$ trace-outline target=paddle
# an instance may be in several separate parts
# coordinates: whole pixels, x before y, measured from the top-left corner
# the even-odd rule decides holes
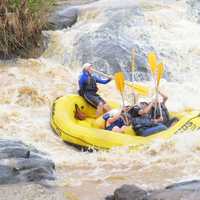
[[[163,63],[161,63],[157,65],[157,61],[156,54],[154,52],[150,52],[148,55],[148,62],[150,66],[151,72],[154,80],[155,86],[156,100],[158,103],[158,93],[159,85],[160,81],[163,76],[164,72],[164,67]],[[162,117],[162,114],[160,102],[159,103],[159,109],[161,117]],[[157,106],[157,103],[155,107],[154,118],[155,118]]]
[[[120,92],[122,98],[123,108],[124,106],[124,98],[123,94],[125,86],[125,80],[124,73],[122,72],[118,72],[114,74],[114,78],[117,90]]]
[[[149,94],[149,88],[147,86],[137,83],[133,83],[129,81],[125,81],[125,84],[130,87],[140,95],[143,96],[148,96]]]
[[[160,80],[163,76],[164,72],[164,67],[163,63],[159,63],[161,64],[158,64],[157,69],[157,89],[159,86]]]
[[[164,72],[164,67],[163,63],[161,63],[157,65],[156,71],[157,73],[156,72],[157,77],[156,82],[156,100],[158,103],[160,114],[161,118],[162,116],[162,112],[160,102],[158,102],[158,94],[160,81],[163,76]],[[156,105],[155,111],[156,113],[157,103]],[[154,116],[155,118],[155,114],[154,112]]]
[[[154,78],[155,78],[155,72],[157,67],[157,63],[156,54],[154,52],[150,52],[148,55],[148,62],[150,65],[151,72]]]
[[[143,96],[148,96],[149,94],[149,88],[147,86],[137,83],[133,83],[129,81],[125,81],[125,84],[130,87],[136,92],[140,95]],[[113,79],[113,77],[97,70],[93,69],[93,71],[105,77],[110,78],[112,77]]]

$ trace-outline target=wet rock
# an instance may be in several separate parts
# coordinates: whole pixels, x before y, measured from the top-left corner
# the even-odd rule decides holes
[[[147,194],[147,192],[140,188],[134,185],[124,185],[114,191],[114,195],[109,196],[104,199],[106,200],[144,200],[146,198]]]
[[[80,12],[80,9],[81,5],[92,3],[98,0],[70,0],[65,3],[60,5],[55,5],[55,7],[52,12],[49,16],[46,29],[54,30],[67,28],[70,27],[76,23]]]
[[[20,141],[2,140],[0,140],[0,184],[4,184],[21,182],[40,181],[44,179],[53,180],[54,178],[54,174],[55,164],[50,160],[46,158],[45,159],[45,154],[32,147],[30,147],[26,145]]]
[[[200,181],[196,180],[192,181],[191,181],[179,183],[168,186],[163,190],[156,191],[149,195],[147,200],[161,200],[159,199],[166,200],[190,200],[199,200],[200,192]]]
[[[147,59],[146,58],[149,51],[153,49],[153,48],[150,42],[150,37],[146,29],[143,14],[140,8],[136,7],[129,8],[123,8],[111,9],[105,10],[103,15],[108,19],[94,31],[86,32],[83,31],[83,34],[76,38],[76,40],[74,43],[74,59],[81,65],[86,62],[90,62],[94,64],[96,68],[108,73],[113,73],[117,71],[121,70],[125,72],[128,78],[130,78],[131,64],[131,53],[132,49],[135,49],[137,55],[135,60],[136,68],[140,73],[138,73],[136,79],[148,79]]]
[[[105,198],[107,200],[162,200],[190,200],[199,200],[200,190],[200,180],[194,180],[192,181],[184,182],[175,184],[168,186],[165,188],[160,190],[150,191],[145,191],[140,188],[139,188],[134,185],[124,185],[118,189],[115,190],[114,195],[111,195]]]
[[[76,23],[78,16],[79,11],[78,8],[74,7],[63,7],[65,8],[60,8],[51,14],[48,20],[47,27],[48,27],[47,29],[55,30],[57,29],[61,29],[65,28],[70,27]]]
[[[143,200],[145,196],[146,198],[147,192],[141,189],[134,185],[124,185],[120,188],[115,190],[114,194],[115,200]]]

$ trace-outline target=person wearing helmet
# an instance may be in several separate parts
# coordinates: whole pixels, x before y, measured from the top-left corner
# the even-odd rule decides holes
[[[140,102],[139,105],[136,105],[131,108],[128,112],[131,116],[132,127],[136,134],[140,136],[144,136],[144,137],[167,129],[167,128],[164,124],[159,122],[155,119],[152,119],[151,116],[151,111],[153,107],[155,104],[154,100],[153,102],[149,103],[145,102]]]
[[[93,70],[93,68],[92,64],[88,63],[86,63],[83,65],[83,69],[81,75],[80,73],[79,82],[79,92],[78,90],[79,95],[83,97],[88,103],[97,109],[97,113],[96,111],[97,116],[101,115],[102,113],[107,112],[111,109],[109,105],[106,103],[104,99],[97,94],[98,89],[97,84],[98,83],[102,84],[106,84],[111,81],[111,78],[107,79],[101,79],[98,77],[92,74]]]

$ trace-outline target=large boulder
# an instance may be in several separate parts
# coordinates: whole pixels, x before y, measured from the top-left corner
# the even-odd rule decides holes
[[[184,182],[175,184],[168,186],[165,188],[160,190],[150,191],[145,191],[142,189],[134,185],[124,185],[121,187],[115,190],[114,195],[107,196],[104,200],[162,200],[190,200],[199,200],[200,192],[200,181],[198,180],[194,180],[192,181]]]
[[[131,64],[131,53],[133,48],[135,50],[136,58],[135,62],[136,66],[136,70],[140,72],[137,75],[136,79],[148,79],[149,76],[147,68],[147,53],[153,49],[149,39],[150,37],[146,29],[143,14],[140,8],[133,6],[129,8],[106,9],[102,13],[103,16],[99,16],[99,18],[104,17],[108,18],[98,28],[93,31],[83,31],[83,34],[75,38],[74,45],[74,59],[81,65],[86,62],[90,62],[94,64],[97,68],[105,72],[112,73],[121,70],[125,72],[128,78],[130,78]]]
[[[74,0],[70,0],[65,3],[60,5],[56,5],[52,12],[49,16],[47,24],[47,29],[55,30],[62,29],[70,27],[76,23],[77,21],[80,10],[80,5],[82,5],[94,2],[95,0],[79,0],[81,1]]]
[[[55,164],[50,160],[46,158],[45,159],[45,154],[32,147],[30,147],[26,145],[20,141],[4,140],[0,140],[0,184],[4,184],[21,182],[40,181],[44,179],[54,180],[54,174]]]
[[[65,8],[60,8],[58,9],[49,16],[48,23],[48,29],[54,30],[59,29],[67,28],[72,26],[72,25],[76,23],[78,16],[78,12],[79,12],[78,8],[74,7],[63,7]]]

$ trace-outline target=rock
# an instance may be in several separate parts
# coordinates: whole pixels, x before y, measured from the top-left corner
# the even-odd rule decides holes
[[[192,180],[194,181],[190,181],[174,184],[166,187],[166,188],[158,190],[152,191],[145,191],[139,188],[134,185],[124,185],[121,187],[115,190],[114,195],[111,195],[105,198],[107,200],[162,200],[190,200],[199,200],[200,192],[200,180]]]
[[[74,7],[63,7],[65,8],[61,8],[51,14],[48,20],[47,27],[48,27],[47,29],[55,30],[56,29],[61,29],[65,28],[70,27],[76,23],[77,21],[79,11],[78,8]]]
[[[143,200],[145,196],[146,198],[147,192],[141,189],[134,185],[124,185],[120,188],[115,190],[114,194],[115,200]]]
[[[115,200],[114,195],[110,195],[106,197],[105,200]]]
[[[83,34],[78,36],[74,42],[74,59],[72,62],[76,61],[81,65],[86,62],[90,62],[94,64],[96,68],[108,73],[113,73],[117,71],[121,70],[125,72],[128,78],[130,78],[131,64],[131,53],[132,49],[135,49],[137,55],[135,60],[136,68],[139,72],[136,78],[138,80],[149,79],[149,73],[147,67],[147,61],[146,57],[148,52],[153,49],[152,45],[150,44],[148,32],[145,28],[144,17],[142,12],[139,8],[135,7],[129,8],[119,8],[114,10],[110,9],[104,11],[104,15],[108,19],[94,31],[87,32],[83,30]]]
[[[180,200],[178,199],[187,200],[189,199],[194,200],[199,200],[200,192],[200,181],[198,180],[194,180],[192,181],[184,182],[173,184],[168,186],[163,190],[156,191],[151,194],[148,198],[148,200],[161,200],[159,199],[166,200]]]
[[[53,180],[54,178],[54,174],[55,164],[50,160],[44,157],[46,155],[45,154],[32,147],[30,147],[26,145],[20,141],[4,140],[0,140],[0,184],[4,184],[21,182],[40,181],[44,179]]]

